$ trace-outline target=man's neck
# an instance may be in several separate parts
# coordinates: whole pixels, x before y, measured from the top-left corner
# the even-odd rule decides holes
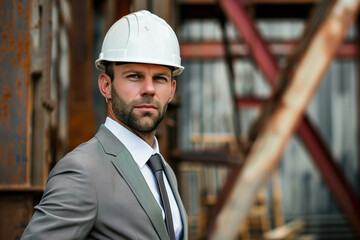
[[[149,145],[152,147],[153,147],[155,139],[155,135],[156,131],[148,132],[138,132],[131,129],[128,129],[138,136],[143,140]]]

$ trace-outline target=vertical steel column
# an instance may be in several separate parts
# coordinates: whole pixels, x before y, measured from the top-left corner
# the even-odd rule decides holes
[[[29,1],[25,0],[16,0],[12,1],[0,1],[0,30],[1,34],[0,43],[0,149],[0,239],[19,239],[32,214],[34,201],[41,195],[50,164],[50,142],[49,127],[50,111],[54,106],[50,98],[50,59],[52,1],[38,0]]]
[[[26,185],[30,183],[30,178],[29,174],[30,166],[29,135],[29,126],[31,119],[31,114],[29,110],[30,105],[29,101],[30,95],[31,78],[30,73],[31,51],[31,39],[29,25],[31,13],[30,1],[25,1],[21,4],[16,5],[15,1],[0,1],[0,7],[1,11],[0,16],[0,30],[1,34],[0,43],[0,143],[0,186],[19,185]]]
[[[95,133],[97,126],[95,126],[95,109],[93,108],[92,85],[92,70],[94,67],[94,63],[92,58],[93,46],[93,20],[92,1],[82,0],[71,0],[72,14],[72,22],[70,46],[70,74],[69,97],[69,150],[71,150],[80,144],[90,139]]]
[[[242,154],[241,147],[240,138],[241,130],[240,115],[239,117],[240,112],[237,106],[236,101],[235,75],[235,73],[233,65],[233,60],[234,60],[231,54],[229,41],[228,38],[228,34],[226,30],[226,19],[224,15],[222,15],[220,19],[220,23],[222,35],[222,38],[224,46],[225,58],[227,65],[227,70],[229,77],[228,75],[229,91],[231,96],[232,102],[233,116],[233,120],[234,130],[237,147],[239,153]]]

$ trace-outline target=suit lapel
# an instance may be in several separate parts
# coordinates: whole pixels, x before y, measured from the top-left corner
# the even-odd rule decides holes
[[[168,239],[168,236],[165,224],[163,220],[161,210],[151,192],[137,165],[129,152],[117,138],[105,127],[101,126],[99,131],[96,136],[99,140],[104,148],[104,151],[109,155],[109,158],[120,174],[124,179],[127,183],[136,197],[151,221],[161,240],[162,239]]]

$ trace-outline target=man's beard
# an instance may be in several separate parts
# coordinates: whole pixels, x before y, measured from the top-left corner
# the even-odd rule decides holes
[[[156,102],[152,102],[152,97],[144,97],[143,100],[139,100],[128,103],[122,98],[118,94],[114,86],[112,84],[112,90],[111,94],[112,100],[112,109],[115,115],[118,120],[129,128],[134,130],[138,132],[147,133],[154,131],[158,126],[163,118],[166,112],[168,104],[166,103],[159,112],[160,104]],[[133,111],[134,106],[141,104],[155,104],[158,108],[158,115],[154,118],[153,118],[151,123],[147,124],[141,122],[141,118],[136,116]],[[147,115],[150,119],[151,113],[146,113],[142,116],[146,117]]]

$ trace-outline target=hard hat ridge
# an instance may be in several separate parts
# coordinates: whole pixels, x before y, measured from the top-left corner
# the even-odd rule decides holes
[[[145,63],[161,65],[172,67],[174,70],[172,75],[180,75],[184,68],[181,63],[179,43],[175,33],[171,27],[166,22],[166,21],[146,10],[142,10],[125,16],[113,24],[107,33],[104,39],[101,51],[98,58],[95,63],[97,68],[101,70],[105,70],[105,66],[104,62],[122,62]]]

